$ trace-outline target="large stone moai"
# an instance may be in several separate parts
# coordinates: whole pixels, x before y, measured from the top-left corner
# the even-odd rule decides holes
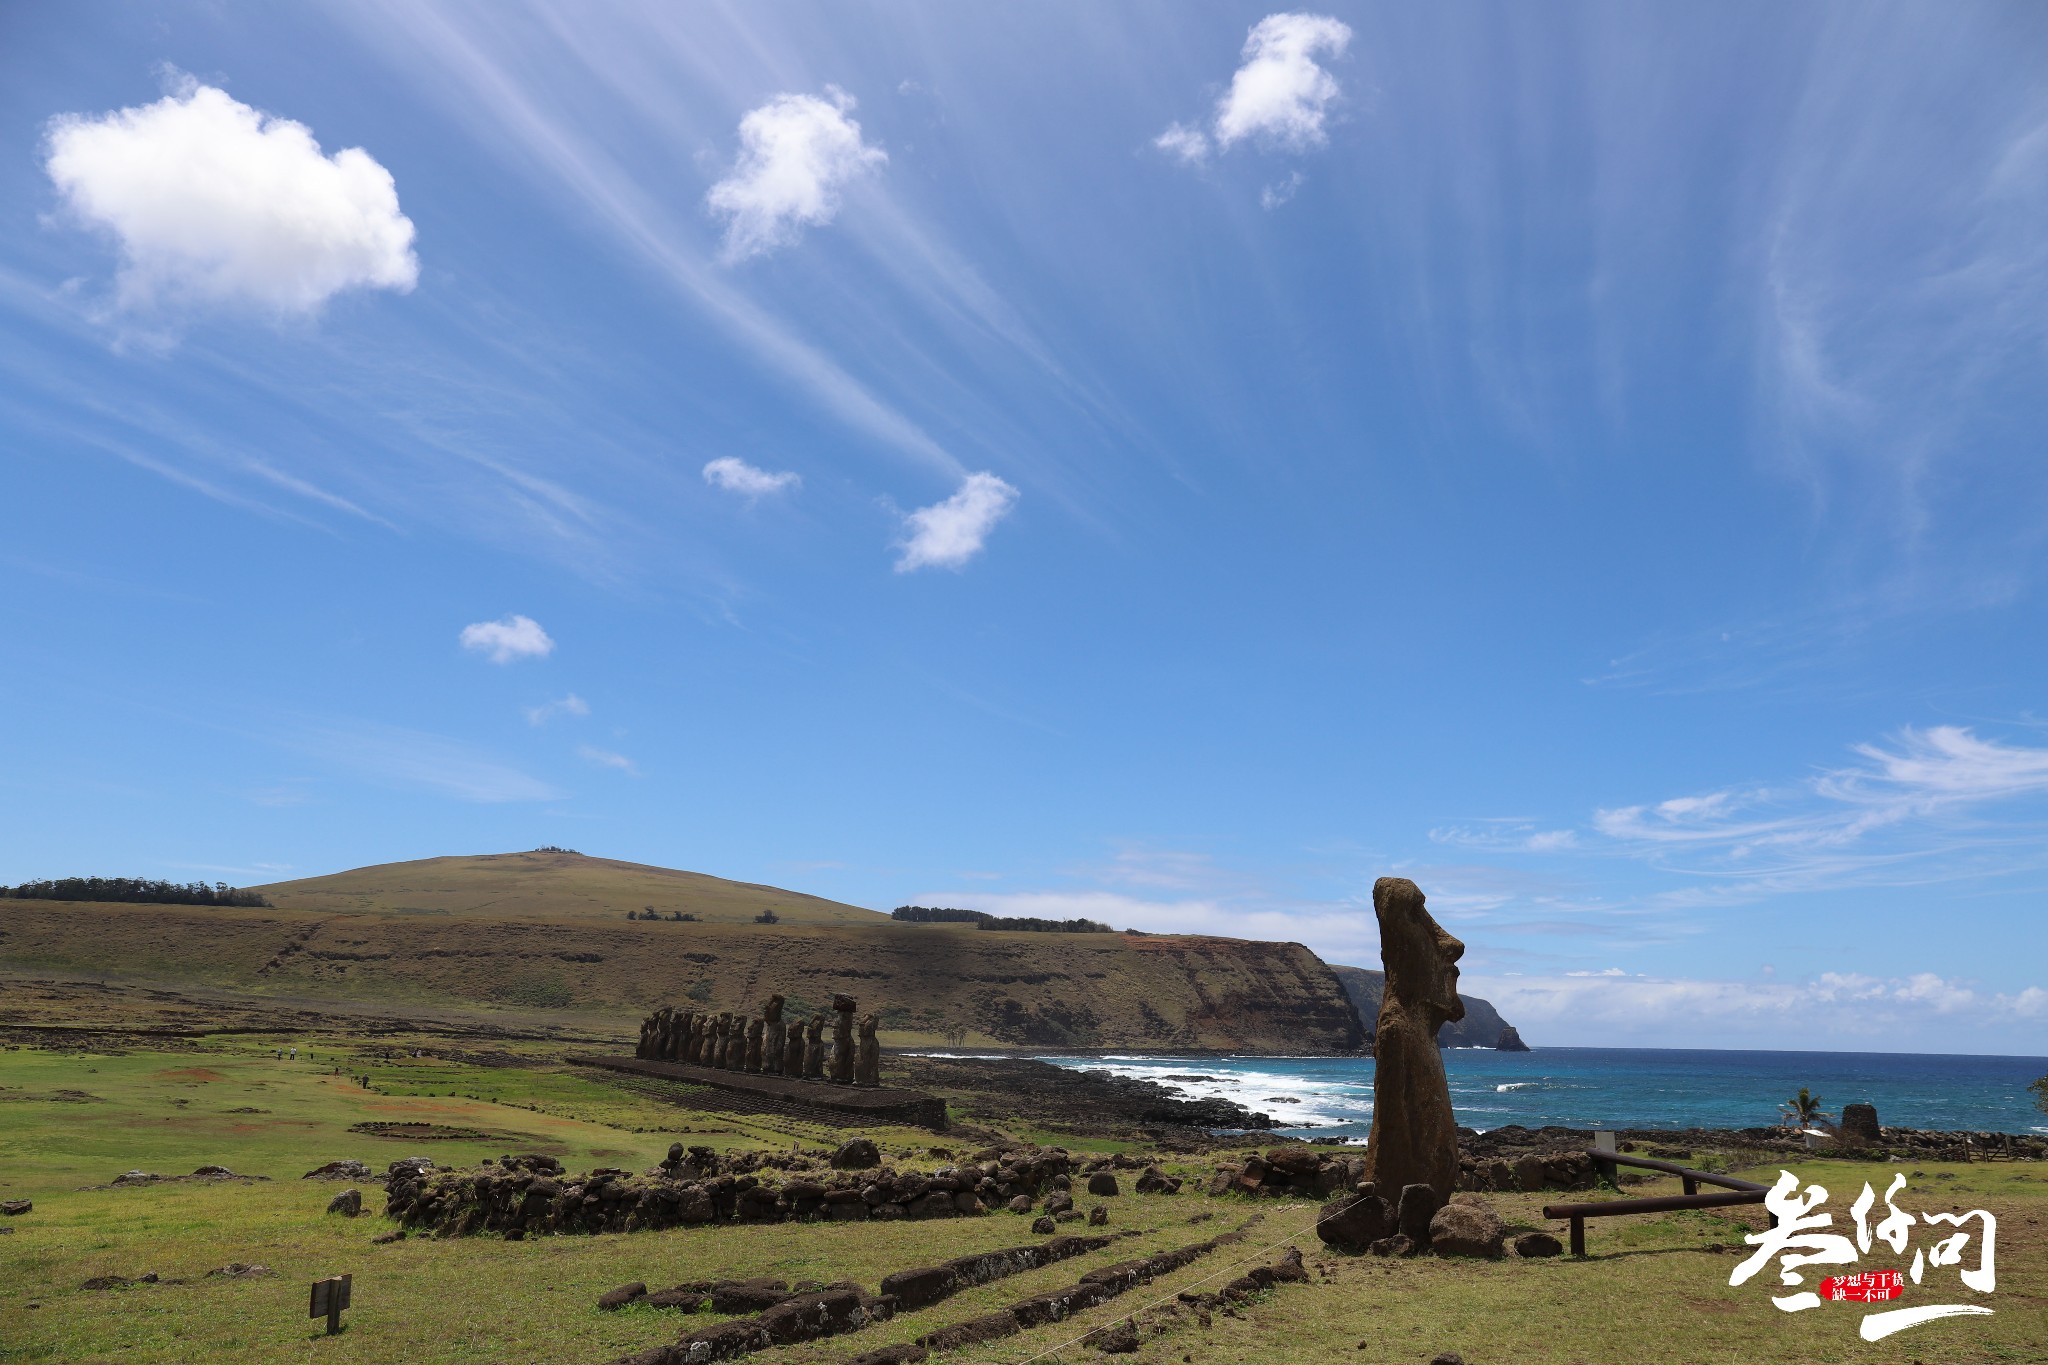
[[[694,1015],[693,1011],[679,1011],[673,1013],[664,1031],[663,1047],[660,1055],[663,1060],[680,1061],[685,1051]]]
[[[731,1014],[722,1012],[713,1019],[709,1052],[705,1064],[715,1069],[726,1069],[730,1038]]]
[[[751,1018],[746,1022],[744,1038],[744,1070],[751,1074],[759,1074],[763,1071],[764,1021],[758,1018]]]
[[[662,1012],[658,1010],[643,1021],[635,1054],[636,1058],[646,1059],[652,1057],[654,1042]]]
[[[764,1006],[761,1058],[761,1070],[768,1074],[781,1074],[784,1068],[787,1027],[781,1016],[786,998],[777,994],[770,996]]]
[[[782,1074],[792,1078],[800,1078],[803,1074],[805,1046],[805,1030],[803,1021],[798,1019],[788,1027],[782,1070]]]
[[[705,1014],[697,1013],[692,1017],[685,1039],[685,1050],[682,1060],[691,1064],[701,1064],[708,1026],[708,1018]]]
[[[736,1071],[743,1069],[744,1055],[744,1018],[735,1012],[724,1015],[725,1023],[725,1039],[721,1054],[723,1069]]]
[[[835,993],[832,1003],[835,1013],[833,1047],[829,1079],[836,1084],[851,1084],[854,1077],[854,1035],[853,1021],[858,1002],[853,996]]]
[[[802,1069],[802,1076],[807,1079],[824,1079],[824,1049],[823,1034],[826,1020],[822,1013],[812,1015],[806,1027]]]
[[[878,1019],[874,1013],[860,1014],[857,1023],[857,1041],[855,1050],[853,1083],[858,1086],[879,1087],[879,1046],[876,1034]]]
[[[1437,924],[1427,911],[1424,894],[1411,880],[1381,877],[1372,893],[1378,920],[1385,980],[1377,1022],[1373,1118],[1362,1177],[1391,1200],[1412,1184],[1427,1184],[1442,1203],[1454,1193],[1459,1172],[1457,1132],[1443,1061],[1435,1039],[1442,1024],[1463,1019],[1456,964],[1465,946]]]

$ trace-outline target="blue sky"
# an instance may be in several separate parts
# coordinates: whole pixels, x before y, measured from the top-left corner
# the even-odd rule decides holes
[[[0,880],[102,872],[259,882],[376,862],[547,844],[795,887],[881,908],[912,900],[1306,942],[1332,960],[1373,965],[1372,879],[1411,875],[1468,948],[1465,979],[1540,1042],[2048,1052],[2048,728],[2042,714],[2048,328],[2048,13],[2033,5],[1652,7],[1105,5],[213,5],[10,6],[0,18],[0,622]]]

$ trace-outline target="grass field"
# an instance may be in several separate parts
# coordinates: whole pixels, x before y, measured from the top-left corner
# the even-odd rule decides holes
[[[298,1179],[323,1161],[352,1156],[380,1169],[395,1156],[422,1153],[453,1166],[514,1150],[546,1150],[572,1167],[647,1167],[675,1140],[723,1147],[820,1145],[830,1133],[679,1109],[557,1066],[552,1044],[493,1041],[453,1056],[448,1039],[298,1037],[299,1061],[278,1061],[271,1038],[245,1034],[117,1055],[0,1050],[0,1197],[36,1201],[0,1238],[0,1361],[604,1362],[714,1319],[596,1311],[595,1297],[617,1284],[756,1275],[875,1283],[888,1271],[1032,1239],[1024,1220],[1007,1214],[934,1222],[736,1227],[508,1242],[492,1237],[371,1244],[390,1225],[371,1213],[353,1221],[322,1212],[338,1185]],[[1127,1360],[1422,1362],[1453,1348],[1474,1365],[1679,1361],[2034,1362],[2048,1357],[2048,1171],[2003,1163],[1914,1168],[1907,1208],[1989,1207],[2001,1218],[1994,1316],[1927,1325],[1874,1345],[1857,1340],[1853,1306],[1833,1304],[1791,1317],[1773,1309],[1763,1280],[1732,1290],[1726,1281],[1756,1210],[1594,1222],[1591,1259],[1482,1263],[1327,1256],[1311,1234],[1312,1205],[1130,1194],[1111,1200],[1113,1228],[1143,1234],[1090,1257],[997,1282],[851,1337],[750,1356],[761,1365],[825,1365],[1072,1281],[1090,1267],[1215,1235],[1256,1211],[1265,1217],[1245,1244],[1068,1322],[951,1355],[949,1361],[1013,1365],[1052,1349],[1066,1362],[1106,1358],[1069,1340],[1188,1287],[1214,1287],[1278,1245],[1297,1244],[1322,1271],[1310,1285],[1282,1286],[1201,1328],[1185,1318]],[[304,1315],[308,1282],[345,1271],[356,1278],[348,1331],[329,1340]],[[208,1162],[271,1179],[96,1189],[131,1168],[178,1175]],[[429,1123],[493,1134],[489,1139],[419,1142],[350,1132],[364,1121]],[[1822,1161],[1798,1169],[1832,1189],[1838,1210],[1881,1168]],[[86,1278],[147,1272],[186,1282],[87,1292]],[[932,1134],[880,1131],[877,1140],[930,1166]],[[1541,1227],[1539,1195],[1496,1198],[1512,1225]],[[206,1277],[231,1261],[269,1265],[277,1274],[247,1281]],[[412,1059],[420,1043],[445,1055]]]

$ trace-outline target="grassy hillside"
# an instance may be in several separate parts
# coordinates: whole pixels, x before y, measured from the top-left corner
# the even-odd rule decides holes
[[[657,1004],[752,1011],[772,992],[787,995],[796,1014],[822,1008],[842,990],[880,1013],[885,1042],[1052,1047],[1137,1047],[1299,1052],[1354,1050],[1362,1039],[1355,1012],[1331,970],[1302,945],[1201,937],[993,932],[962,925],[916,925],[796,893],[574,855],[508,855],[395,865],[265,888],[279,904],[271,909],[30,901],[0,901],[0,965],[178,983],[292,999],[575,1014],[627,1033]],[[646,904],[697,913],[699,923],[626,921],[624,910]],[[781,921],[755,924],[753,914],[772,905]],[[654,885],[668,888],[667,900],[642,899]]]
[[[253,887],[278,907],[336,913],[359,912],[422,914],[558,923],[621,919],[629,911],[684,912],[710,923],[747,923],[767,909],[792,925],[873,922],[888,918],[873,911],[775,887],[732,881],[704,874],[569,853],[525,852],[447,857],[371,866],[326,876]]]

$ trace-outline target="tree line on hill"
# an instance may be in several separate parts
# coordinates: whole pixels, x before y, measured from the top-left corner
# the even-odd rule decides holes
[[[0,886],[0,898],[75,901],[268,907],[271,903],[257,892],[235,888],[223,883],[208,884],[199,881],[183,884],[161,880],[134,878],[73,878],[27,881],[17,886]]]
[[[975,910],[907,905],[892,910],[892,919],[913,923],[972,923],[982,930],[1064,933],[1115,933],[1113,926],[1084,918],[1057,920],[1034,917],[1003,917]]]

